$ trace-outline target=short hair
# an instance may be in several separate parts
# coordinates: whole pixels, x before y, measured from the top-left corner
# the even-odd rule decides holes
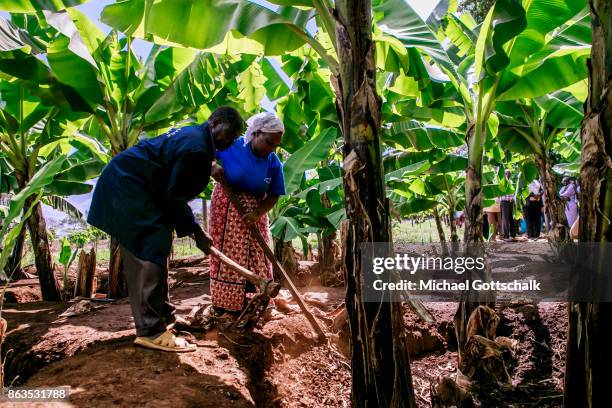
[[[239,112],[235,109],[231,107],[227,106],[223,106],[214,110],[209,117],[209,121],[213,123],[226,123],[230,125],[230,130],[237,134],[241,133],[244,129],[244,121]]]

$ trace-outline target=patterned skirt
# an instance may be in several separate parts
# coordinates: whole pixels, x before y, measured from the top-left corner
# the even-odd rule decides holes
[[[230,258],[242,266],[263,277],[272,278],[272,266],[247,225],[242,221],[240,216],[230,201],[223,188],[217,183],[212,195],[209,230],[213,240],[213,245]],[[233,311],[240,311],[244,306],[247,292],[256,292],[254,286],[228,267],[220,262],[218,258],[211,256],[210,285],[212,304],[217,307]],[[244,193],[237,193],[238,197],[246,211],[253,211],[260,205],[263,199]],[[267,214],[260,218],[256,225],[268,243],[271,241]]]

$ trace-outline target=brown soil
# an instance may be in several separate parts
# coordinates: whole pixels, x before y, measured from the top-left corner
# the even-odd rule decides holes
[[[553,407],[562,406],[563,380],[565,365],[565,343],[568,323],[566,305],[562,303],[521,303],[497,304],[501,319],[496,336],[505,336],[518,341],[512,356],[505,356],[504,360],[512,380],[513,388],[506,392],[488,390],[475,390],[475,398],[485,407]],[[425,304],[436,319],[436,324],[428,324],[420,321],[409,311],[405,317],[408,333],[412,332],[426,340],[412,347],[409,334],[409,348],[412,356],[411,369],[417,402],[420,407],[431,407],[429,398],[430,383],[435,381],[440,377],[452,377],[456,374],[457,366],[456,343],[452,319],[457,307],[455,303],[430,302]]]
[[[134,332],[130,306],[125,300],[108,304],[100,303],[103,308],[76,317],[59,317],[71,304],[23,300],[36,284],[36,280],[12,283],[10,291],[19,302],[5,303],[2,315],[8,322],[9,330],[1,351],[6,357],[5,372],[6,382],[31,387],[71,386],[70,406],[116,406],[229,407],[253,406],[264,407],[340,406],[348,404],[350,388],[350,364],[332,341],[323,344],[317,343],[308,323],[301,313],[285,315],[248,334],[222,333],[216,330],[206,333],[187,334],[198,346],[195,353],[173,354],[133,347]],[[183,264],[170,273],[171,298],[179,313],[188,313],[194,306],[210,302],[207,264]],[[321,292],[321,288],[301,289],[314,314],[323,319],[343,301],[343,289],[331,289]],[[280,294],[290,300],[290,296],[284,291]]]
[[[30,387],[71,386],[70,406],[241,407],[350,407],[350,369],[348,324],[322,344],[317,343],[308,323],[300,312],[285,314],[249,334],[222,333],[216,330],[204,334],[195,332],[192,338],[198,346],[195,353],[175,354],[153,351],[133,346],[134,331],[129,302],[119,301],[84,315],[73,317],[58,317],[70,304],[41,302],[36,279],[13,283],[9,289],[17,302],[5,303],[2,315],[8,322],[9,331],[2,349],[2,357],[6,356],[5,374],[6,382]],[[560,303],[516,304],[498,306],[501,320],[497,335],[517,339],[519,353],[506,361],[515,387],[509,392],[476,394],[483,407],[514,406],[557,406],[560,402],[564,366],[567,319],[565,305]],[[404,317],[411,360],[411,368],[417,403],[420,407],[430,406],[429,384],[441,376],[452,376],[456,371],[456,347],[452,320],[457,304],[436,302],[425,305],[437,320],[434,324],[423,323],[407,308]],[[207,262],[177,262],[171,272],[171,298],[180,313],[188,313],[195,305],[210,303]],[[314,314],[325,327],[330,327],[344,299],[344,289],[315,286],[300,289]],[[288,293],[284,290],[279,295],[290,301]],[[98,285],[104,285],[105,277],[99,276]]]
[[[37,301],[42,299],[42,295],[40,290],[39,283],[37,278],[33,278],[31,279],[23,279],[13,283],[5,292],[4,297],[4,303],[25,303]]]

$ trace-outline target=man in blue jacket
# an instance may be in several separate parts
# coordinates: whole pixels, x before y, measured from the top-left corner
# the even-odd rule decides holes
[[[173,229],[180,238],[191,234],[200,250],[208,254],[212,239],[198,225],[188,204],[193,199],[205,188],[209,181],[212,162],[215,156],[215,150],[226,150],[242,132],[245,122],[234,108],[222,107],[213,112],[207,121],[200,125],[173,129],[158,137],[144,140],[114,157],[105,168],[96,184],[87,221],[118,240],[137,334],[135,343],[153,349],[178,352],[195,350],[195,346],[172,334],[167,328],[175,319],[173,306],[169,301],[167,259],[171,250]]]

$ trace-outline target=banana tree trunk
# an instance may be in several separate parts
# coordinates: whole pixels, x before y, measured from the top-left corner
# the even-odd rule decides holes
[[[444,255],[449,253],[445,235],[444,232],[441,218],[436,206],[433,209],[433,214],[439,238],[441,244],[441,248]]]
[[[124,298],[128,296],[127,288],[127,284],[122,267],[122,263],[121,254],[119,248],[119,243],[115,238],[111,236],[110,239],[109,249],[110,253],[108,281],[108,293],[107,295],[109,298],[120,299]],[[113,157],[120,153],[128,148],[127,137],[121,134],[108,138],[111,140],[121,140],[121,145],[113,145],[111,151]]]
[[[80,296],[87,297],[91,297],[95,290],[94,284],[95,280],[96,264],[96,252],[94,248],[91,248],[88,254],[83,248],[79,255],[78,269],[75,287],[74,297]]]
[[[371,0],[337,0],[335,9],[336,27],[336,38],[339,60],[339,75],[331,78],[336,94],[336,107],[344,140],[343,157],[343,173],[346,211],[349,222],[344,262],[347,279],[346,305],[351,335],[352,369],[352,406],[361,408],[374,407],[416,407],[402,317],[402,304],[393,297],[381,303],[362,302],[361,293],[364,272],[361,262],[360,243],[387,242],[391,246],[391,232],[388,200],[385,195],[380,138],[380,119],[381,100],[376,91],[375,47],[372,39]]]
[[[599,242],[604,245],[612,240],[612,230],[609,223],[612,218],[612,141],[612,3],[608,0],[590,0],[592,32],[592,43],[589,80],[589,96],[585,105],[585,117],[582,123],[581,136],[582,147],[580,176],[581,200],[580,226],[579,237],[581,242]],[[569,303],[569,329],[567,347],[564,398],[564,407],[601,407],[609,405],[609,370],[612,365],[612,303]]]
[[[12,251],[7,263],[5,267],[5,272],[8,277],[12,280],[18,280],[23,277],[21,261],[22,261],[24,244],[25,244],[25,239],[26,229],[22,228],[16,240]]]
[[[439,238],[441,243],[446,243],[446,240],[441,220],[440,215],[436,207],[435,206],[432,210],[436,226]]]
[[[323,236],[319,233],[318,246],[318,260],[321,284],[326,286],[332,282],[336,272],[335,269],[335,262],[333,248],[333,236],[331,235]]]
[[[570,241],[570,236],[564,209],[564,204],[558,196],[556,189],[557,184],[557,180],[552,170],[552,164],[545,155],[535,155],[535,162],[540,178],[543,187],[546,193],[546,198],[547,210],[551,215],[551,227],[550,231],[554,242],[565,242]]]
[[[281,238],[282,239],[273,238],[273,245],[275,258],[280,262],[282,262],[283,244],[283,239]]]
[[[110,250],[109,272],[108,283],[108,298],[119,299],[124,298],[128,296],[127,285],[122,267],[122,263],[121,254],[119,248],[119,243],[115,238],[111,237],[109,250]]]
[[[26,199],[23,211],[25,213],[32,207],[31,214],[27,221],[27,226],[30,234],[36,269],[38,274],[42,298],[47,301],[57,301],[61,300],[60,292],[58,286],[54,273],[54,265],[52,261],[51,251],[48,239],[45,220],[42,211],[42,205],[38,201],[34,206],[35,197],[31,196]],[[20,189],[24,188],[30,178],[22,172],[16,171],[15,175]]]
[[[484,126],[476,124],[475,126],[470,126],[467,136],[468,152],[468,166],[466,171],[465,190],[466,199],[465,212],[465,223],[464,240],[466,243],[479,242],[483,241],[482,221],[482,162],[484,150],[485,134]]]
[[[449,208],[448,210],[450,225],[449,224],[451,235],[451,242],[455,243],[459,242],[459,240],[457,232],[457,228],[454,221],[454,216],[456,208],[455,202],[452,193],[449,192],[448,197],[448,204]]]
[[[483,257],[484,248],[480,244],[483,240],[482,220],[483,215],[482,206],[482,162],[486,135],[485,122],[481,117],[475,125],[469,127],[467,135],[468,153],[468,166],[466,171],[465,190],[466,197],[464,242],[466,246],[466,254],[474,258]],[[458,353],[458,363],[461,365],[467,338],[467,325],[470,315],[479,305],[483,304],[495,308],[495,302],[476,302],[477,295],[471,288],[463,293],[457,310],[454,316],[454,322]],[[466,279],[473,280],[472,271],[467,271]],[[485,280],[486,276],[477,278]]]
[[[295,256],[295,253],[291,241],[284,242],[284,232],[280,239],[274,239],[274,253],[276,258],[279,262],[283,268],[291,278],[296,277],[298,270],[298,262]],[[285,284],[283,276],[274,276],[275,279],[281,281],[281,284]]]
[[[318,259],[321,284],[326,286],[333,282],[336,274],[334,251],[333,247],[335,234],[329,234],[325,236],[321,233],[318,238]],[[330,208],[330,203],[326,193],[320,196],[324,208]]]
[[[36,269],[38,274],[42,297],[46,301],[57,301],[61,300],[59,288],[55,277],[49,242],[47,233],[45,220],[42,211],[42,206],[39,202],[34,205],[30,216],[27,221],[28,228],[31,238],[32,246],[34,254]],[[25,200],[25,206],[24,211],[27,211],[33,204],[35,197],[32,196]]]

